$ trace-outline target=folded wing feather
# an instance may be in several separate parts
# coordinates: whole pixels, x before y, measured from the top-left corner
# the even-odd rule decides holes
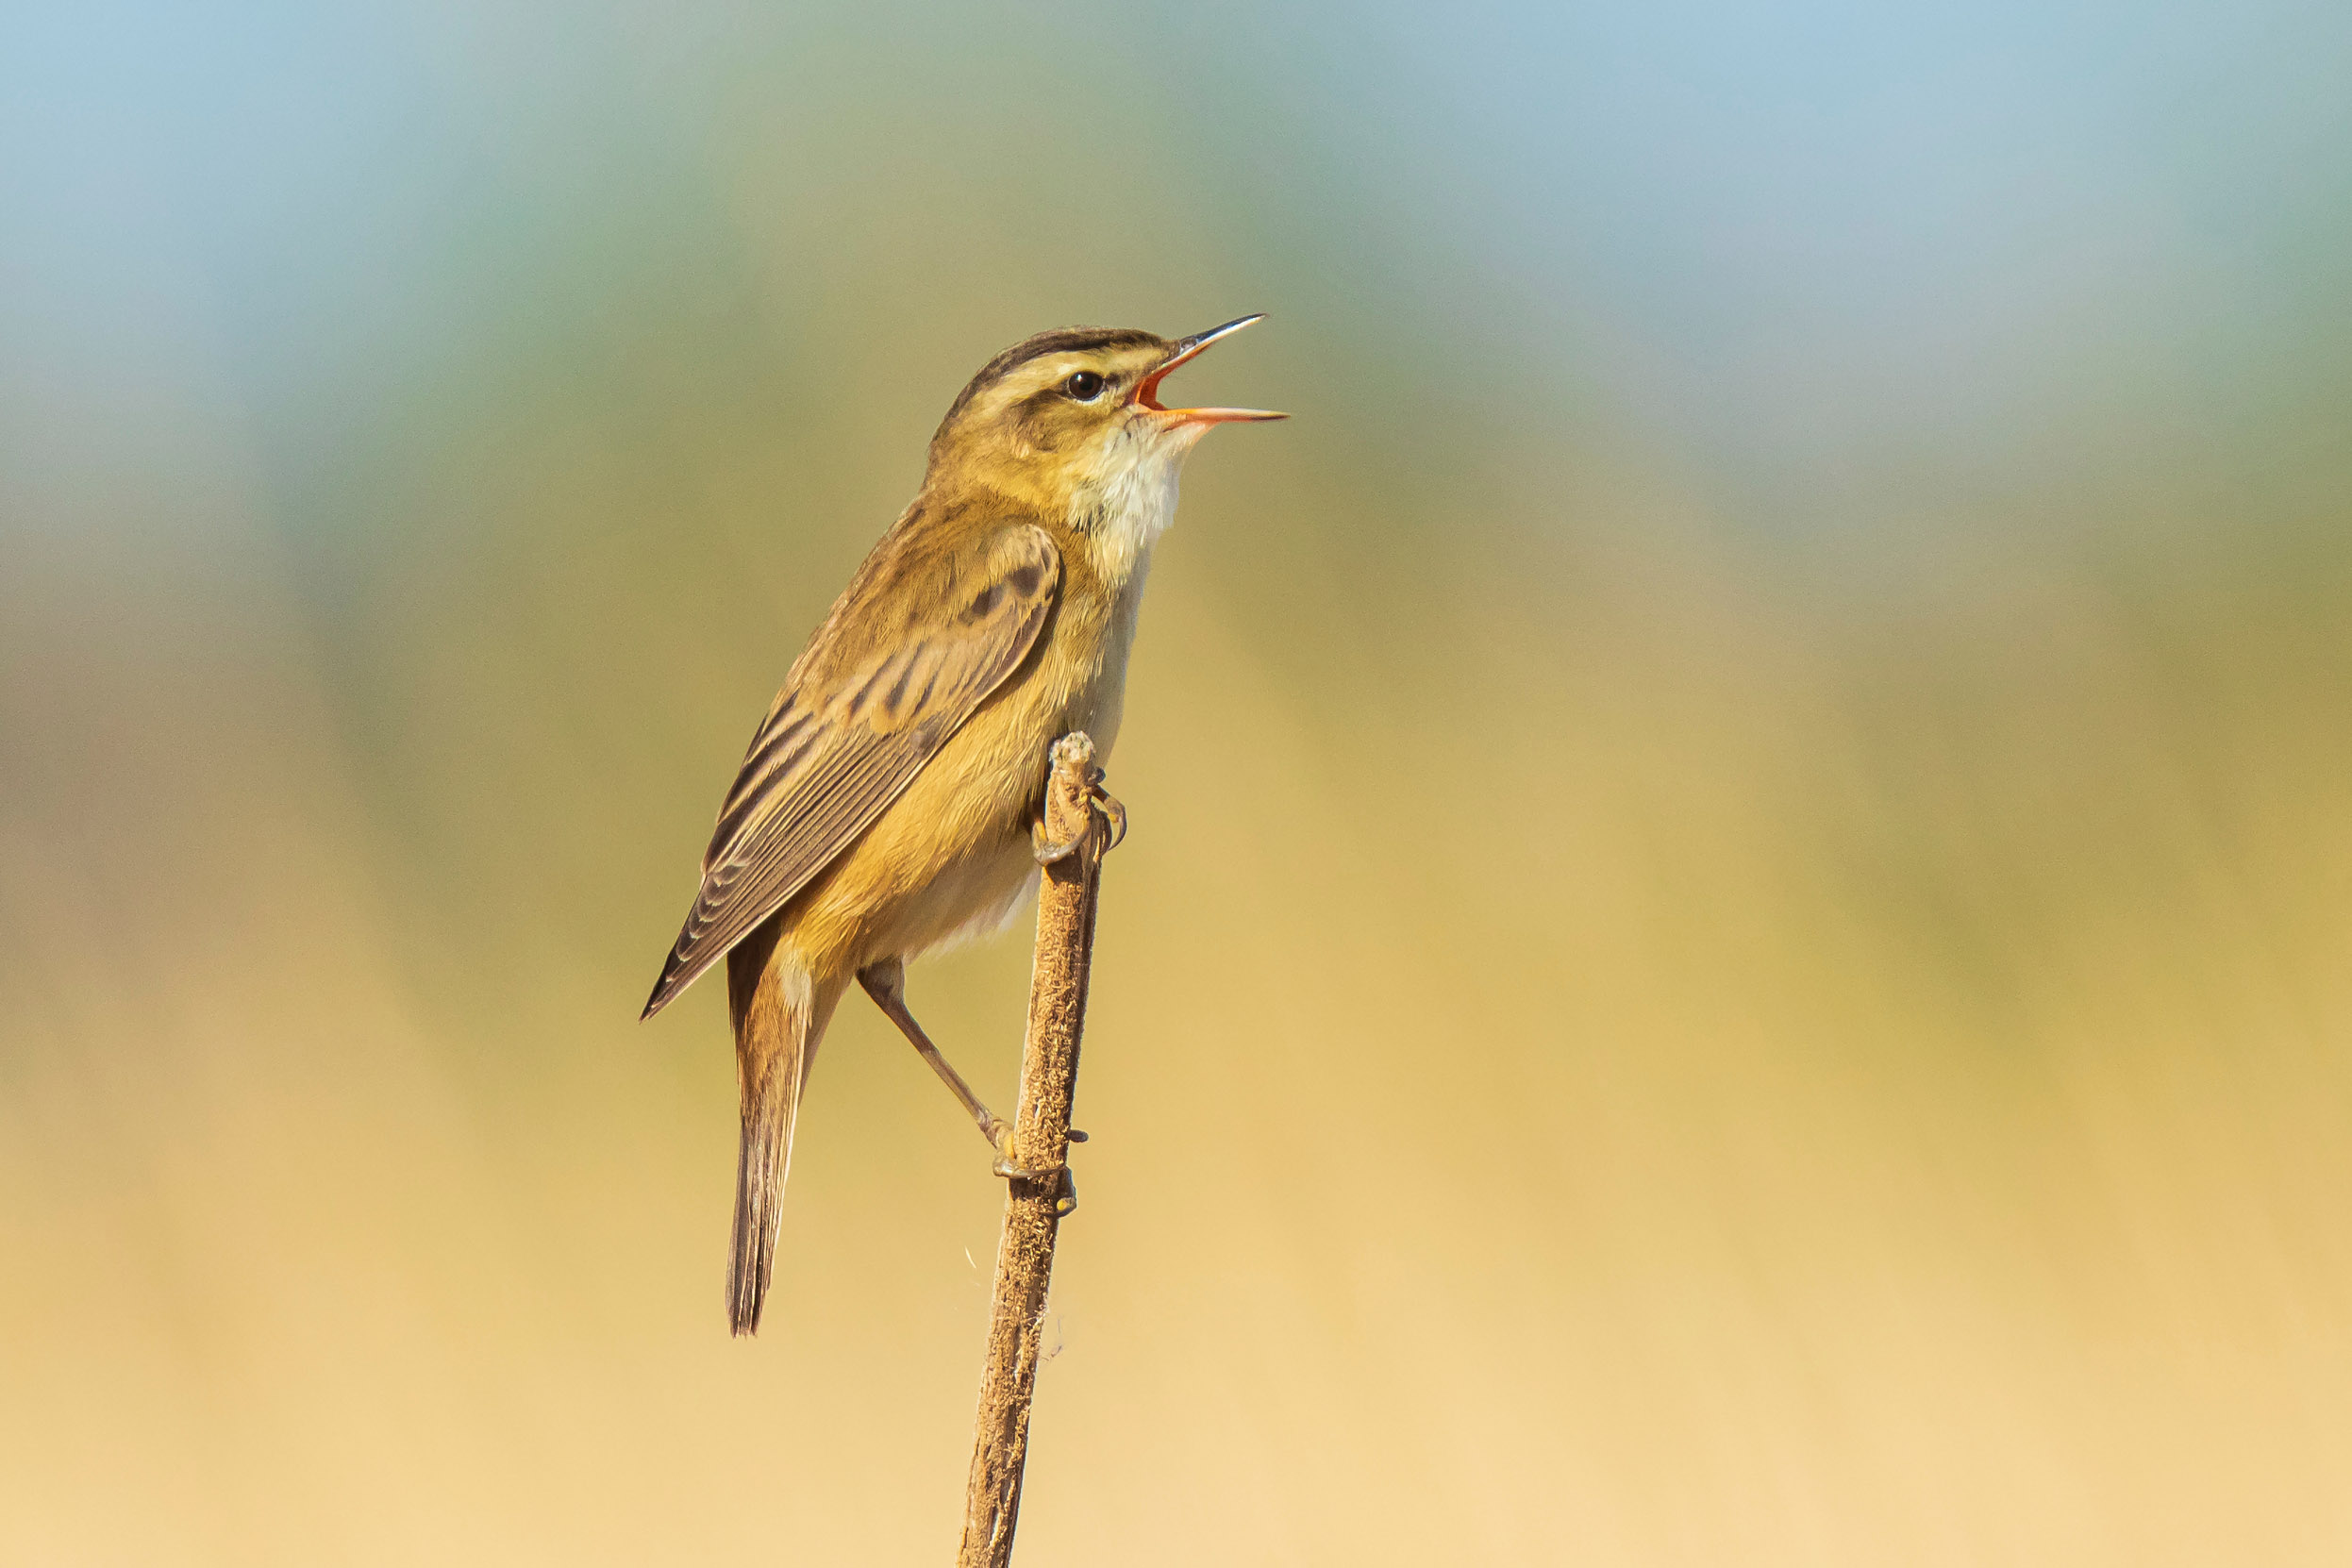
[[[836,859],[894,801],[951,735],[1026,659],[1050,611],[1060,578],[1060,558],[1048,536],[1033,524],[1017,522],[994,530],[897,528],[874,552],[803,654],[748,749],[705,856],[703,882],[644,1011],[650,1017]]]

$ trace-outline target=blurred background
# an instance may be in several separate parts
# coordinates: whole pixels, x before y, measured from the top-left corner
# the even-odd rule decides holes
[[[846,1007],[814,1075],[764,1334],[733,1343],[721,1312],[736,1098],[718,988],[637,1024],[740,750],[804,637],[915,486],[930,428],[971,371],[1010,341],[1074,321],[1187,332],[1253,309],[1272,319],[1184,373],[1185,395],[1296,411],[1208,442],[1156,568],[1113,782],[1137,827],[1109,867],[1080,1111],[1085,1209],[1065,1231],[1021,1535],[1023,1563],[2341,1563],[2352,1538],[2352,10],[2313,1],[1413,7],[378,3],[342,8],[205,3],[11,7],[0,34],[0,1560],[33,1564],[941,1562],[954,1550],[1001,1189],[946,1096],[872,1009]],[[1009,1097],[1026,993],[1027,926],[914,975],[915,1006],[988,1094]]]

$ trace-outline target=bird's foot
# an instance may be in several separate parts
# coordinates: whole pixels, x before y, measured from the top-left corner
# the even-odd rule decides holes
[[[1122,842],[1127,832],[1128,819],[1124,804],[1103,788],[1104,772],[1090,765],[1087,785],[1089,804],[1109,826],[1112,834],[1101,852],[1107,855]],[[1041,822],[1030,826],[1034,859],[1041,866],[1058,863],[1083,846],[1092,831],[1092,824],[1063,843],[1049,840],[1044,825]]]
[[[1048,866],[1065,859],[1083,846],[1092,831],[1092,824],[1066,842],[1056,843],[1048,839],[1043,822],[1032,824],[1031,834],[1033,856],[1039,866]]]
[[[1106,855],[1118,847],[1126,835],[1128,824],[1126,810],[1123,804],[1103,788],[1102,781],[1104,776],[1098,768],[1090,782],[1090,797],[1093,809],[1103,816],[1112,830],[1111,838],[1102,850]]]
[[[1011,1159],[1009,1148],[1009,1129],[999,1125],[1003,1135],[994,1139],[999,1154],[991,1168],[993,1176],[1041,1186],[1052,1185],[1056,1188],[1055,1209],[1056,1218],[1067,1218],[1077,1207],[1076,1186],[1074,1173],[1066,1162],[1043,1168],[1022,1165]],[[1073,1141],[1085,1142],[1085,1135],[1072,1130]]]
[[[1043,1169],[1021,1166],[1000,1158],[992,1167],[993,1174],[1006,1178],[1042,1185],[1056,1185],[1055,1212],[1057,1218],[1065,1218],[1076,1211],[1077,1205],[1076,1186],[1073,1171],[1067,1164]]]

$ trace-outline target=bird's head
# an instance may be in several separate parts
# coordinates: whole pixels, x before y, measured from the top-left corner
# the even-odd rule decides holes
[[[1162,378],[1212,344],[1262,318],[1253,315],[1187,337],[1170,341],[1142,330],[1076,327],[1043,332],[1001,353],[979,372],[953,403],[931,443],[928,483],[981,484],[1045,510],[1079,509],[1133,487],[1173,481],[1183,458],[1209,429],[1221,423],[1282,419],[1282,412],[1233,408],[1167,408],[1158,394]]]

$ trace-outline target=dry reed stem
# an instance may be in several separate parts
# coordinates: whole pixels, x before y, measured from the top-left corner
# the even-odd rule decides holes
[[[1059,844],[1084,835],[1082,847],[1043,870],[1027,1024],[1010,1162],[1043,1175],[1044,1179],[1011,1178],[999,1248],[959,1568],[1008,1568],[1017,1519],[1044,1311],[1059,1226],[1079,1046],[1088,990],[1099,872],[1107,827],[1093,805],[1093,747],[1084,733],[1073,733],[1053,745],[1043,818],[1048,838]]]

